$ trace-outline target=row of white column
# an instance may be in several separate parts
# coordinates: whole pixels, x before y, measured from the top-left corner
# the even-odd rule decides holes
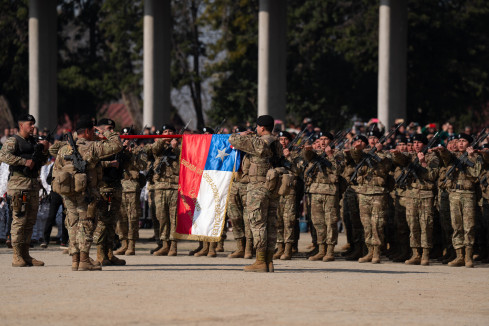
[[[29,0],[29,112],[35,116],[39,126],[53,128],[57,120],[57,90],[56,77],[57,73],[56,0]],[[378,86],[378,117],[384,124],[392,125],[395,118],[406,118],[406,48],[407,26],[406,0],[381,0],[379,12],[379,63]],[[171,46],[171,1],[145,0],[144,7],[144,62],[143,125],[160,124],[169,120],[169,115],[171,104],[170,94],[171,86],[170,78]],[[270,114],[276,119],[285,120],[286,90],[286,4],[279,0],[259,0],[259,22],[258,115]]]

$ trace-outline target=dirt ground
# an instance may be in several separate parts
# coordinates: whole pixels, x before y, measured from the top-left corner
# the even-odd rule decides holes
[[[243,325],[325,325],[414,325],[489,325],[489,265],[477,265],[475,269],[451,268],[434,262],[428,267],[389,263],[384,260],[378,265],[349,262],[339,259],[334,262],[311,262],[301,258],[276,262],[276,272],[263,274],[245,273],[241,269],[251,260],[225,258],[235,247],[234,241],[228,240],[225,244],[225,252],[214,258],[188,256],[188,251],[197,245],[192,242],[180,242],[178,257],[157,257],[149,255],[149,249],[155,246],[149,242],[138,243],[136,256],[126,257],[127,265],[122,267],[106,267],[100,272],[71,272],[71,257],[62,254],[58,246],[52,244],[48,249],[34,248],[31,255],[46,262],[46,267],[11,268],[11,249],[0,247],[0,325],[214,325],[218,324]],[[301,233],[300,249],[302,253],[310,242],[308,235]],[[143,239],[151,236],[151,230],[140,230]],[[345,242],[344,234],[340,234],[340,245]]]

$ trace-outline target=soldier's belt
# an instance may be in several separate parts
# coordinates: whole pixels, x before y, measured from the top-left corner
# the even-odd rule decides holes
[[[474,190],[474,186],[473,185],[469,187],[464,186],[464,185],[457,184],[455,185],[450,189],[457,190]]]
[[[21,177],[32,179],[37,179],[37,177],[31,177],[27,176],[21,172],[17,171],[14,171],[10,172],[10,174],[11,178],[12,176]]]

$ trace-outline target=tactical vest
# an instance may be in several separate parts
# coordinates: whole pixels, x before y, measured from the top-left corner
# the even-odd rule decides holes
[[[109,186],[116,186],[114,187],[120,186],[122,177],[123,177],[123,170],[121,156],[116,154],[109,157],[103,160],[104,161],[110,161],[117,160],[119,163],[119,167],[104,167],[102,171],[103,172],[102,181]]]
[[[33,137],[29,137],[27,140],[18,135],[13,136],[16,140],[16,144],[15,148],[14,155],[21,157],[27,160],[32,159],[32,156],[35,150],[36,143]],[[24,175],[23,171],[24,171],[25,166],[21,165],[15,166],[10,165],[9,168],[11,173],[15,172],[20,173]],[[37,172],[32,175],[39,176],[40,167]]]
[[[267,176],[268,171],[272,169],[273,167],[271,162],[273,157],[273,151],[270,151],[270,154],[264,157],[260,156],[250,155],[250,163],[249,174],[250,182],[266,182]],[[266,145],[271,146],[275,139],[274,137],[270,135],[260,137],[268,144]]]

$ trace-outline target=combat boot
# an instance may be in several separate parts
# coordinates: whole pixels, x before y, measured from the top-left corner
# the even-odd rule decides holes
[[[417,247],[416,248],[412,248],[412,254],[411,258],[405,261],[405,264],[412,265],[420,265],[421,261],[421,256]]]
[[[246,241],[244,257],[242,258],[247,259],[252,259],[253,255],[253,239],[251,239],[247,238]]]
[[[245,266],[244,269],[245,272],[268,272],[268,268],[266,260],[266,251],[257,251],[256,254],[256,261],[251,265]]]
[[[292,252],[293,243],[286,243],[284,253],[280,256],[280,260],[291,260]]]
[[[319,249],[319,247],[316,243],[309,252],[306,252],[306,257],[310,257],[314,256],[318,253]]]
[[[450,246],[447,250],[448,250],[448,254],[446,258],[447,259],[442,260],[442,264],[448,264],[448,263],[456,258],[456,253],[454,248],[452,247],[454,246]]]
[[[319,246],[318,253],[315,255],[308,258],[308,260],[313,261],[315,261],[322,260],[324,256],[325,258],[326,252],[326,248],[325,244],[319,244]]]
[[[36,259],[30,256],[29,251],[29,244],[24,243],[22,249],[23,247],[22,255],[24,259],[24,260],[29,266],[33,266],[37,267],[44,266],[44,262]]]
[[[209,250],[209,242],[204,242],[201,250],[194,254],[195,257],[206,256],[208,254]]]
[[[209,245],[209,250],[207,256],[208,257],[217,257],[216,249],[218,244],[215,242],[211,242]]]
[[[358,259],[359,264],[360,263],[371,262],[373,257],[373,246],[367,245],[368,251],[366,255]]]
[[[326,255],[321,259],[325,262],[333,261],[335,260],[334,253],[334,245],[327,245],[327,248]]]
[[[279,259],[282,255],[284,252],[284,244],[283,242],[281,243],[277,243],[277,250],[273,257],[273,259]]]
[[[107,250],[107,257],[113,265],[120,266],[126,265],[126,261],[122,259],[120,259],[113,254],[113,252],[112,248],[111,248]]]
[[[473,248],[471,247],[465,247],[465,267],[469,268],[473,268],[474,267],[473,254]]]
[[[168,256],[177,256],[177,241],[173,240],[171,242],[170,249],[168,253]]]
[[[274,272],[274,266],[273,262],[274,256],[274,250],[269,250],[268,252],[267,250],[266,261],[268,272]]]
[[[80,253],[76,253],[72,255],[72,271],[78,271],[80,260]]]
[[[237,246],[237,250],[232,253],[228,255],[228,258],[243,258],[245,254],[245,238],[241,238],[236,240]]]
[[[163,242],[164,241],[161,240],[157,241],[157,247],[153,249],[150,250],[150,254],[154,254],[156,251],[160,250],[163,246]]]
[[[23,244],[14,243],[13,246],[13,256],[12,267],[25,267],[29,266],[26,262],[23,257],[22,252],[21,246],[23,246]]]
[[[340,250],[342,250],[341,254],[339,254],[343,257],[346,257],[350,255],[355,249],[355,244],[352,244],[348,243],[343,246],[342,246]]]
[[[85,252],[80,252],[79,260],[78,271],[95,271],[102,270],[102,267],[100,266],[91,264],[89,258],[89,254]]]
[[[98,245],[97,246],[97,260],[100,264],[104,266],[108,266],[113,265],[111,261],[108,259],[107,254],[105,248],[105,246],[101,244],[100,244]]]
[[[168,255],[168,253],[170,249],[170,242],[168,241],[163,241],[163,246],[158,250],[153,253],[153,255],[158,256],[164,256]]]
[[[224,252],[224,239],[221,238],[217,244],[216,247],[216,251],[219,252]]]
[[[421,259],[421,265],[426,266],[430,265],[429,264],[429,259],[430,249],[428,248],[423,248],[423,251]]]
[[[202,250],[203,246],[203,241],[199,241],[199,246],[195,249],[189,252],[189,256],[193,256],[198,252]]]
[[[292,246],[292,254],[295,254],[299,252],[298,249],[298,245],[297,241],[293,243]]]
[[[399,255],[394,256],[392,260],[394,262],[404,262],[409,259],[410,259],[411,255],[410,257],[409,247],[403,245],[402,247],[401,245],[398,254]]]
[[[360,258],[362,257],[362,244],[360,243],[354,243],[352,247],[353,247],[353,249],[350,254],[345,256],[345,259],[348,261],[356,261]]]
[[[456,258],[448,263],[448,266],[453,267],[460,267],[465,265],[465,263],[463,254],[463,250],[461,247],[460,249],[456,249]]]
[[[373,251],[372,258],[371,262],[374,264],[379,264],[381,260],[381,247],[379,246],[373,246]]]
[[[113,253],[116,255],[124,255],[128,249],[128,240],[122,240],[121,242],[122,244],[120,248]]]
[[[125,253],[125,255],[135,255],[135,240],[128,240],[128,245],[127,249]]]

